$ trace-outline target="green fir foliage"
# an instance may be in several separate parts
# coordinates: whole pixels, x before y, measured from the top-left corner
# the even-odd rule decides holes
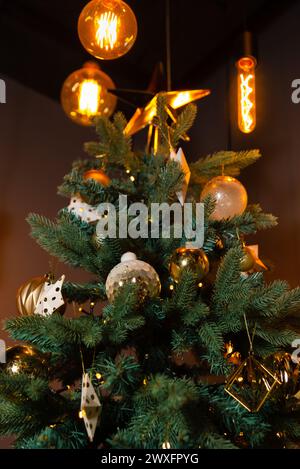
[[[14,340],[34,346],[44,356],[43,365],[15,373],[0,364],[0,434],[16,434],[15,447],[23,449],[63,449],[96,448],[102,445],[114,448],[180,448],[232,449],[246,446],[252,448],[268,447],[279,431],[291,442],[300,438],[300,417],[293,396],[285,399],[275,391],[258,413],[250,413],[224,391],[225,379],[236,367],[225,358],[225,344],[230,341],[243,358],[248,357],[249,347],[245,317],[251,334],[255,329],[254,348],[258,360],[262,361],[275,352],[291,351],[291,344],[298,334],[300,323],[300,289],[292,289],[283,281],[266,282],[263,273],[254,271],[241,275],[240,266],[245,236],[276,226],[277,220],[273,215],[263,212],[259,205],[249,205],[244,213],[230,219],[215,221],[210,218],[217,202],[208,196],[205,201],[205,240],[203,248],[210,260],[210,273],[200,282],[193,271],[184,270],[177,284],[170,280],[168,268],[172,254],[177,247],[184,245],[185,239],[175,239],[172,233],[170,239],[97,239],[95,224],[85,222],[65,208],[61,209],[54,221],[40,215],[32,214],[28,217],[33,238],[52,256],[64,263],[87,272],[90,277],[80,284],[67,278],[62,291],[69,311],[63,316],[56,312],[51,316],[19,316],[6,322],[6,330]],[[196,116],[196,106],[190,105],[178,111],[175,123],[170,120],[164,96],[158,95],[154,126],[158,132],[158,151],[156,155],[133,151],[131,138],[124,132],[127,124],[123,115],[118,113],[110,120],[101,116],[96,122],[96,130],[99,140],[84,145],[91,158],[75,162],[59,189],[59,193],[68,198],[78,196],[95,208],[100,202],[110,202],[119,210],[118,199],[120,193],[128,195],[128,203],[142,201],[150,207],[150,203],[172,203],[177,201],[176,193],[181,189],[184,176],[180,165],[169,159],[171,148],[176,149],[189,130]],[[113,302],[107,303],[105,284],[108,274],[126,251],[134,251],[140,259],[150,263],[159,275],[163,287],[159,298],[142,299],[139,283],[120,287]],[[189,164],[192,174],[188,197],[195,205],[203,185],[213,177],[222,174],[238,176],[240,171],[261,158],[258,149],[239,152],[221,151]],[[82,421],[79,417],[82,369],[88,371],[102,404],[102,413],[93,444],[89,443]],[[112,181],[107,187],[85,178],[84,173],[91,168],[104,170]]]

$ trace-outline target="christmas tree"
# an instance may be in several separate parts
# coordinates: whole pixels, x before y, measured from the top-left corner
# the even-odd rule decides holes
[[[260,158],[259,151],[221,151],[190,164],[190,181],[182,153],[176,153],[183,138],[195,120],[196,109],[193,103],[185,107],[171,124],[168,119],[164,96],[157,98],[157,115],[154,121],[156,137],[148,152],[134,152],[123,115],[117,112],[111,120],[100,116],[95,123],[99,141],[86,144],[87,159],[75,162],[59,189],[59,193],[71,200],[70,205],[59,212],[55,222],[34,213],[28,217],[34,239],[52,256],[69,265],[90,272],[90,283],[78,284],[63,278],[54,279],[52,274],[28,281],[18,292],[19,316],[6,322],[6,331],[20,344],[7,350],[6,362],[0,369],[0,435],[16,435],[15,448],[28,448],[257,448],[291,446],[300,436],[300,421],[296,395],[299,389],[298,368],[291,355],[299,324],[300,289],[292,289],[283,281],[265,282],[263,271],[268,268],[259,258],[256,247],[246,245],[246,236],[276,226],[276,217],[263,213],[259,205],[247,205],[247,192],[236,179],[240,171]],[[105,202],[119,210],[119,194],[127,196],[128,204],[140,202],[146,205],[178,202],[178,197],[195,205],[201,195],[204,206],[204,243],[202,247],[190,247],[184,234],[180,238],[175,236],[175,225],[171,226],[170,237],[119,237],[101,237],[97,228],[99,220],[109,219],[109,210],[100,216],[96,206]],[[75,308],[73,314],[65,314],[65,304]],[[149,216],[146,223],[150,230],[154,220]],[[128,225],[135,218],[128,216]]]

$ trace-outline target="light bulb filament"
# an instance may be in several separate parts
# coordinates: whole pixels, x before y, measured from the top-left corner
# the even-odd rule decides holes
[[[242,73],[240,76],[241,83],[240,81],[241,104],[241,111],[243,123],[245,128],[245,132],[250,132],[253,122],[251,115],[251,111],[253,107],[253,103],[251,101],[251,93],[253,92],[253,88],[250,85],[251,80],[254,78],[252,74],[245,76]]]
[[[256,62],[253,57],[248,56],[242,58],[237,62],[238,74],[238,124],[241,131],[245,133],[249,133],[253,131],[256,125],[256,109],[255,70]]]
[[[99,106],[101,90],[101,86],[94,80],[86,80],[81,83],[80,87],[79,96],[78,107],[79,105],[79,111],[83,114],[89,116],[93,116],[97,114]]]
[[[102,13],[100,17],[97,21],[98,21],[98,28],[96,32],[96,39],[100,47],[106,50],[113,50],[117,41],[118,23],[118,17],[114,13],[110,11],[105,11],[107,12]]]

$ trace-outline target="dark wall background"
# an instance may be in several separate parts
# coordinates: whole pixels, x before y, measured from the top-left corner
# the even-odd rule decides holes
[[[63,177],[69,170],[73,160],[85,156],[82,150],[83,142],[94,138],[93,132],[89,129],[78,127],[65,117],[59,104],[1,75],[7,86],[7,104],[0,104],[0,182],[1,194],[0,217],[0,316],[1,324],[6,318],[18,315],[15,304],[16,291],[23,282],[32,277],[42,275],[48,271],[50,258],[29,236],[29,227],[25,219],[29,212],[36,212],[54,219],[58,210],[68,204],[68,200],[56,195],[56,189]],[[56,263],[55,268],[57,274],[64,273],[71,278],[80,278],[81,273]],[[9,441],[0,439],[0,447],[8,447]],[[6,335],[0,330],[0,339],[7,339]]]
[[[265,211],[271,212],[279,217],[279,226],[270,231],[261,232],[251,241],[260,243],[260,256],[274,262],[274,271],[267,275],[271,278],[284,278],[294,286],[300,283],[299,267],[300,257],[300,185],[299,181],[300,167],[300,105],[292,104],[291,97],[293,79],[300,78],[300,31],[299,27],[300,15],[300,2],[278,19],[258,36],[257,96],[257,128],[251,135],[245,135],[238,131],[236,121],[236,75],[234,61],[221,67],[201,85],[212,88],[212,95],[199,103],[199,110],[197,122],[191,133],[192,140],[187,149],[191,159],[223,149],[241,150],[251,148],[259,148],[263,156],[259,162],[243,171],[241,178],[247,189],[250,203],[260,203]],[[229,116],[231,123],[231,139],[227,137]],[[228,92],[228,73],[230,73],[230,89]]]
[[[263,154],[262,161],[244,171],[242,179],[248,190],[250,202],[260,202],[264,209],[279,216],[280,225],[271,232],[260,233],[253,241],[259,241],[261,257],[272,259],[277,267],[269,276],[285,278],[294,286],[299,283],[300,243],[300,190],[299,179],[300,161],[299,140],[300,106],[291,103],[291,83],[294,78],[300,78],[300,61],[299,54],[300,32],[299,28],[300,8],[299,2],[295,7],[267,28],[259,37],[259,66],[257,70],[257,129],[248,137],[237,132],[235,116],[235,87],[231,86],[228,100],[228,70],[233,84],[235,76],[234,63],[221,67],[201,85],[212,89],[212,95],[199,104],[199,112],[196,124],[191,134],[192,141],[186,148],[186,155],[191,160],[217,150],[229,148],[237,150],[249,148],[260,148]],[[58,103],[7,79],[7,105],[0,104],[0,186],[1,190],[0,223],[0,295],[1,301],[0,320],[16,315],[15,296],[18,286],[30,277],[45,273],[48,269],[49,257],[29,237],[29,229],[25,220],[28,213],[32,211],[51,217],[68,202],[56,195],[56,189],[64,174],[68,172],[72,161],[83,156],[82,143],[93,138],[93,132],[89,129],[78,127],[65,117]],[[80,274],[70,270],[65,266],[57,266],[57,273],[65,273],[74,279]],[[227,137],[229,116],[231,121],[231,139]],[[2,441],[2,447],[8,447],[8,441]]]

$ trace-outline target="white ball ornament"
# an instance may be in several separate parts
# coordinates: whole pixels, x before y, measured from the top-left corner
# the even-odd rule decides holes
[[[112,269],[107,278],[106,283],[106,293],[109,301],[113,302],[122,287],[127,284],[130,283],[138,285],[139,289],[139,295],[141,302],[147,297],[155,297],[159,296],[161,289],[161,283],[158,274],[152,266],[144,261],[138,260],[135,254],[131,252],[127,252],[121,257],[121,262]]]
[[[211,220],[219,220],[231,218],[235,216],[240,215],[245,211],[248,201],[247,193],[245,187],[235,178],[228,176],[217,176],[210,180],[203,189],[201,195],[201,201],[209,195],[215,200],[215,208],[210,217]]]

